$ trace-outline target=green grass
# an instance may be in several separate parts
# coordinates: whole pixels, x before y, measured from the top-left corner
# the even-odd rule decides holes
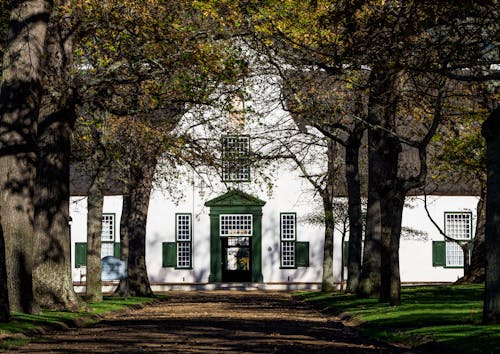
[[[41,327],[48,327],[56,329],[61,329],[72,325],[77,321],[81,324],[89,324],[97,322],[98,318],[94,315],[99,315],[132,307],[150,302],[155,300],[151,298],[131,297],[126,299],[111,297],[104,297],[104,301],[100,302],[88,302],[86,308],[80,311],[75,312],[44,310],[39,314],[32,314],[12,313],[10,322],[0,323],[0,335],[9,335],[27,333]],[[14,345],[15,346],[26,344],[31,339],[24,337],[16,337],[10,338],[8,337],[0,342],[0,348],[4,349]]]
[[[428,349],[443,346],[457,353],[500,353],[500,325],[481,325],[483,290],[483,286],[475,285],[464,286],[437,286],[407,287],[402,289],[402,306],[394,307],[379,303],[377,299],[360,299],[350,294],[311,292],[297,293],[296,297],[312,304],[317,308],[356,321],[363,332],[375,338],[386,342],[402,344]]]

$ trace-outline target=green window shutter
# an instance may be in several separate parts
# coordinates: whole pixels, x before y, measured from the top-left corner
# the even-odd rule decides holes
[[[176,243],[174,242],[163,242],[162,245],[162,251],[163,255],[162,260],[163,258],[162,265],[164,267],[176,267],[177,265],[177,254]]]
[[[309,265],[309,242],[296,242],[296,266],[299,267],[308,267]]]
[[[81,267],[82,266],[86,266],[87,247],[87,243],[75,243],[75,268]]]
[[[121,248],[121,244],[118,242],[116,243],[114,243],[114,257],[120,259]]]
[[[446,266],[446,246],[445,241],[433,241],[432,244],[432,256],[433,266],[435,267],[442,266]]]
[[[348,241],[344,241],[343,246],[343,267],[347,267],[348,265],[348,253],[349,243]]]

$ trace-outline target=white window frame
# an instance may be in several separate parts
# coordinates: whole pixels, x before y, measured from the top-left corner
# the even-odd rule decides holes
[[[116,215],[113,213],[103,213],[102,216],[101,242],[101,258],[108,256],[114,256],[115,233],[116,227],[115,228]]]
[[[280,213],[280,268],[296,268],[296,252],[297,218],[295,212],[288,212],[284,213]],[[289,221],[292,221],[291,225]],[[290,225],[293,227],[290,229]]]
[[[188,213],[175,213],[175,229],[176,251],[176,268],[183,269],[188,269],[192,268],[192,232],[193,228],[192,221],[192,214]]]
[[[472,239],[472,212],[465,211],[463,212],[444,212],[444,231],[447,236],[460,241],[466,241]],[[446,240],[445,246],[446,250],[446,267],[464,267],[464,256],[463,251],[459,244],[453,241]],[[463,221],[463,225],[459,223]]]
[[[226,182],[246,182],[250,181],[250,167],[249,163],[250,149],[250,136],[246,135],[227,135],[222,137],[222,180]]]
[[[234,236],[251,237],[253,234],[253,214],[219,214],[219,236],[222,237]],[[246,219],[243,227],[230,229],[230,226],[238,227],[238,221],[241,221],[242,219]],[[229,223],[227,228],[223,228],[227,223],[225,219],[228,219]],[[236,230],[232,232],[228,232],[231,230]],[[248,225],[250,228],[244,227]]]

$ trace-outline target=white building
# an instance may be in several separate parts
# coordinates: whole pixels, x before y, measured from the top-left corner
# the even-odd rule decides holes
[[[186,183],[178,188],[184,190],[184,199],[176,204],[160,188],[152,193],[147,221],[146,252],[147,268],[153,291],[180,288],[216,288],[238,283],[265,289],[284,289],[319,288],[322,277],[324,227],[308,222],[308,216],[321,210],[321,205],[299,173],[283,167],[280,171],[271,195],[258,189],[252,181],[250,170],[242,170],[224,177],[246,181],[236,184],[238,189],[227,190],[222,184],[210,192],[198,188],[196,183]],[[402,234],[400,253],[401,279],[402,283],[453,282],[463,275],[463,255],[458,245],[445,240],[428,218],[423,206],[423,197],[408,197],[403,216],[403,228],[414,230]],[[475,227],[477,196],[429,196],[427,203],[434,220],[451,236],[460,239],[472,238]],[[86,213],[86,196],[72,196],[70,212],[73,221],[71,229],[73,279],[77,286],[85,281]],[[102,242],[102,256],[117,255],[122,196],[106,196],[104,203]],[[346,271],[341,262],[342,243],[341,234],[336,234],[334,248],[334,278],[339,283],[341,269]]]

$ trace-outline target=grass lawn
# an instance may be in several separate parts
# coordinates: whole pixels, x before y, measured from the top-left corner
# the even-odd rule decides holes
[[[467,285],[465,286],[430,286],[406,287],[402,289],[402,304],[398,308],[378,303],[378,299],[359,299],[352,295],[339,293],[304,292],[295,294],[296,298],[307,301],[318,309],[339,315],[345,319],[349,318],[354,322],[359,322],[358,326],[365,334],[386,342],[402,344],[424,349],[439,348],[446,348],[455,353],[500,353],[500,325],[492,325],[484,326],[480,324],[482,313],[484,287],[477,285]]]
[[[104,297],[104,302],[88,302],[86,309],[76,312],[55,311],[49,310],[43,310],[41,314],[33,315],[18,313],[12,313],[10,322],[4,323],[0,323],[0,338],[6,336],[0,343],[0,348],[5,349],[12,345],[21,345],[30,341],[30,338],[25,336],[10,336],[16,334],[28,333],[41,327],[60,328],[68,327],[77,322],[81,324],[90,324],[98,321],[98,317],[92,316],[128,308],[154,301],[156,299],[148,298],[132,297],[124,299],[112,297]]]

